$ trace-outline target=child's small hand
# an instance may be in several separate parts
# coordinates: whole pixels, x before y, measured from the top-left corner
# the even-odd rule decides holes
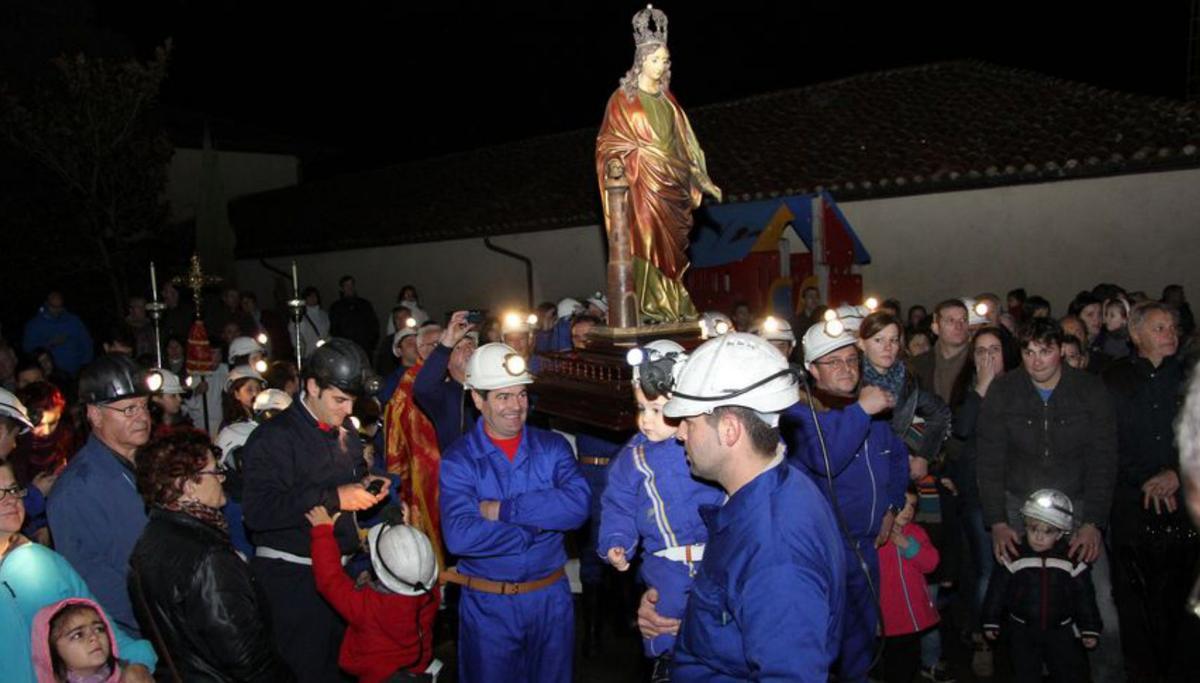
[[[1083,636],[1081,639],[1084,647],[1089,650],[1093,649],[1097,646],[1098,642],[1097,638],[1093,636]]]
[[[904,534],[903,527],[893,526],[890,538],[893,544],[902,550],[907,549],[910,543],[909,537]]]
[[[322,504],[314,507],[304,515],[312,526],[329,525],[334,524],[341,514],[340,511],[331,517],[326,509]]]
[[[995,640],[998,638],[999,632],[993,629],[984,630],[984,634],[988,640]]]
[[[627,571],[630,565],[626,558],[624,549],[620,547],[612,547],[607,552],[607,557],[611,565],[619,571]]]

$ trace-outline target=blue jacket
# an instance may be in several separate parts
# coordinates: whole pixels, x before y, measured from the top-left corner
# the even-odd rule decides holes
[[[867,415],[856,402],[841,409],[817,408],[818,419],[824,438],[832,471],[838,506],[851,536],[857,539],[875,539],[889,505],[901,510],[905,502],[904,494],[909,482],[908,449],[894,433],[886,420],[876,420]],[[808,403],[803,400],[784,411],[781,422],[781,431],[788,448],[789,462],[810,477],[828,500],[830,495],[824,459]]]
[[[570,351],[573,347],[571,336],[571,325],[573,317],[567,318],[558,318],[552,328],[547,331],[538,330],[535,334],[535,352],[549,352]]]
[[[466,575],[500,581],[523,582],[542,578],[565,566],[566,556],[563,544],[564,533],[579,527],[588,519],[589,490],[567,441],[562,436],[527,426],[523,429],[520,445],[512,463],[485,433],[481,418],[470,431],[443,453],[439,477],[441,521],[446,547],[459,558],[458,569]],[[501,500],[499,521],[484,520],[478,507],[483,500]]]
[[[0,667],[5,683],[34,683],[35,677],[31,664],[31,630],[35,615],[40,609],[70,597],[89,599],[98,602],[74,568],[59,554],[37,543],[28,543],[10,551],[0,565],[0,633],[5,634],[0,640]],[[156,663],[156,655],[150,643],[145,640],[134,639],[118,624],[114,636],[121,658],[142,664],[153,670]]]
[[[478,414],[471,399],[466,396],[463,385],[447,375],[451,350],[439,343],[418,372],[414,380],[413,394],[417,404],[434,425],[440,450],[444,451],[462,435],[470,430],[472,423]],[[464,407],[468,414],[463,415]]]
[[[93,434],[70,462],[52,488],[47,504],[48,519],[57,550],[77,570],[111,618],[131,634],[139,635],[138,627],[127,590],[127,577],[130,555],[147,522],[144,503],[136,488],[136,476],[131,464],[116,454]]]
[[[609,548],[622,547],[631,559],[641,537],[645,552],[653,553],[667,547],[706,542],[707,532],[699,513],[700,505],[720,505],[725,499],[725,493],[717,486],[694,478],[691,474],[682,445],[673,438],[654,443],[639,432],[629,441],[609,468],[607,486],[604,492],[597,554],[605,558]]]
[[[74,314],[64,310],[57,316],[50,315],[43,306],[26,324],[22,342],[23,349],[27,354],[40,347],[49,349],[58,368],[72,376],[93,360],[93,341],[87,329],[80,318]]]
[[[808,681],[825,683],[839,651],[846,576],[845,552],[831,510],[813,483],[789,466],[774,465],[734,493],[723,507],[706,506],[700,510],[709,533],[704,557],[694,583],[675,648],[672,680],[682,683],[697,681]]]

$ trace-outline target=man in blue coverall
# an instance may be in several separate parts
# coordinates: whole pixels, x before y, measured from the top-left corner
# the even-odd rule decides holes
[[[443,452],[439,480],[443,535],[449,551],[459,557],[457,569],[444,572],[444,579],[464,586],[459,606],[458,676],[465,681],[544,683],[571,680],[574,642],[573,602],[565,572],[564,533],[583,525],[588,515],[589,490],[568,443],[562,436],[525,425],[529,404],[526,386],[533,381],[522,356],[504,344],[494,343],[479,347],[468,362],[465,383],[481,416],[474,428]]]
[[[894,407],[895,397],[875,385],[859,388],[860,362],[854,333],[818,322],[804,336],[804,363],[816,386],[783,414],[783,437],[787,443],[789,462],[812,480],[833,505],[849,536],[845,539],[847,567],[847,596],[838,672],[840,681],[865,681],[875,655],[879,623],[878,606],[879,574],[877,548],[888,538],[895,512],[904,506],[904,493],[909,482],[909,460],[906,447],[890,428],[888,421],[871,417]]]
[[[777,426],[780,412],[796,402],[798,394],[795,378],[781,353],[758,336],[733,332],[711,340],[696,349],[681,370],[663,414],[679,420],[678,436],[683,442],[693,474],[717,482],[729,497],[723,505],[699,508],[710,534],[682,621],[664,618],[652,609],[659,596],[648,589],[638,613],[643,637],[652,638],[679,627],[672,673],[673,681],[799,681],[825,683],[839,650],[845,594],[845,556],[833,514],[814,483],[784,462]]]

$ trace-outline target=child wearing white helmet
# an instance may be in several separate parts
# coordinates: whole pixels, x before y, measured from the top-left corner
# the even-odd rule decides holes
[[[1074,507],[1069,497],[1056,489],[1041,489],[1031,494],[1020,509],[1025,529],[1016,555],[995,566],[988,587],[982,610],[983,631],[993,641],[1004,631],[1008,636],[1016,681],[1040,681],[1044,666],[1052,681],[1088,681],[1086,650],[1096,647],[1102,625],[1088,563],[1072,561],[1068,553],[1068,537],[1076,525]]]
[[[597,552],[619,571],[627,571],[640,543],[644,555],[639,574],[646,585],[655,588],[659,594],[658,612],[666,617],[679,618],[683,615],[695,571],[703,555],[708,534],[698,512],[701,505],[719,505],[726,497],[718,486],[692,477],[682,445],[675,439],[676,427],[665,422],[662,411],[670,396],[660,381],[673,381],[673,368],[681,368],[686,358],[683,347],[670,340],[654,340],[634,354],[633,396],[637,406],[638,433],[625,445],[610,466],[602,500]],[[664,635],[642,641],[645,655],[654,659],[651,681],[666,680],[676,636]]]
[[[374,577],[367,585],[358,588],[343,568],[339,549],[333,533],[333,525],[340,512],[331,516],[322,504],[307,511],[306,516],[311,525],[311,554],[314,579],[319,592],[348,623],[338,656],[339,667],[363,681],[407,680],[405,673],[417,679],[421,673],[436,673],[442,664],[433,659],[433,625],[440,601],[439,570],[430,539],[416,528],[405,523],[403,517],[411,512],[392,505],[385,512],[385,521],[369,529],[367,540]]]

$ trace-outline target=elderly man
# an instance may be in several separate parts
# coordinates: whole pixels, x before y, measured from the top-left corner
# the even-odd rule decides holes
[[[87,417],[93,432],[57,480],[47,502],[48,519],[56,548],[80,574],[110,616],[127,632],[136,636],[139,632],[128,594],[126,581],[130,554],[147,521],[144,503],[137,490],[134,463],[135,451],[150,439],[149,388],[146,374],[134,361],[123,355],[102,355],[80,373],[79,399],[87,405]]]
[[[1147,301],[1132,308],[1128,325],[1137,354],[1114,361],[1102,375],[1113,396],[1117,418],[1119,455],[1109,543],[1113,556],[1113,580],[1127,670],[1131,681],[1200,679],[1200,661],[1192,650],[1200,632],[1200,622],[1187,615],[1184,607],[1200,550],[1194,530],[1182,506],[1177,448],[1172,433],[1183,397],[1185,370],[1177,355],[1178,345],[1177,313],[1165,304]]]
[[[784,412],[783,434],[791,463],[810,478],[841,515],[847,537],[840,539],[846,554],[846,597],[838,666],[839,678],[846,680],[864,680],[875,653],[875,639],[879,618],[873,587],[880,585],[877,549],[888,538],[895,513],[903,507],[909,478],[908,449],[892,430],[887,420],[872,418],[895,405],[895,396],[875,385],[859,386],[860,362],[855,333],[822,323],[811,326],[803,338],[805,367],[813,378],[813,385],[798,403]]]
[[[1075,515],[1083,523],[1071,536],[1070,555],[1076,561],[1094,563],[1093,578],[1105,628],[1100,647],[1093,651],[1093,672],[1099,680],[1122,674],[1108,561],[1101,532],[1108,522],[1117,470],[1117,428],[1111,397],[1097,376],[1065,365],[1061,353],[1062,329],[1057,321],[1045,317],[1029,320],[1018,333],[1023,366],[994,380],[982,405],[976,433],[979,489],[985,526],[990,527],[994,554],[1000,561],[1014,557],[1022,528],[1021,503],[1031,492],[1045,488],[1059,489],[1075,501]]]
[[[464,586],[459,605],[458,675],[461,681],[523,682],[571,681],[574,643],[573,603],[565,571],[564,535],[583,524],[588,514],[588,489],[567,441],[560,435],[527,426],[529,376],[522,357],[505,344],[494,343],[481,346],[470,359],[465,379],[481,418],[444,452],[440,475],[442,525],[447,548],[460,558],[456,570],[444,573],[448,580]]]
[[[663,618],[652,609],[658,597],[654,588],[647,591],[639,611],[639,625],[647,638],[680,628],[674,651],[673,681],[753,680],[826,681],[838,655],[844,621],[846,560],[833,513],[814,483],[797,470],[784,464],[777,425],[781,412],[796,403],[798,393],[795,378],[782,355],[758,336],[733,332],[705,342],[686,361],[663,413],[680,421],[678,437],[683,441],[693,475],[718,483],[729,497],[722,506],[702,506],[699,511],[708,529],[708,538],[682,621]]]
[[[464,384],[467,362],[477,346],[476,335],[471,334],[472,324],[467,321],[468,312],[464,310],[454,312],[442,333],[439,343],[432,351],[416,375],[412,393],[417,403],[434,424],[437,434],[439,447],[443,451],[468,430],[478,414],[465,400]]]

